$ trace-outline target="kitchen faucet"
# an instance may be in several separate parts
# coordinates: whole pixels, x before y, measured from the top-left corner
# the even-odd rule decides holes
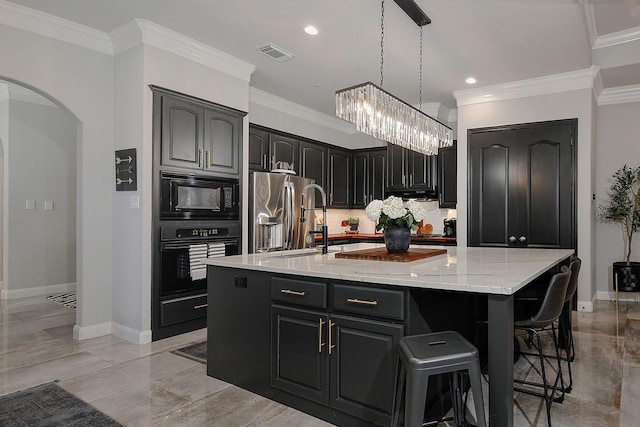
[[[301,206],[301,216],[300,221],[305,223],[305,210],[317,210],[317,208],[305,209],[304,206],[304,196],[307,189],[312,187],[317,189],[321,192],[322,200],[323,222],[321,227],[321,231],[311,231],[308,233],[313,235],[318,234],[322,234],[322,254],[327,254],[328,250],[328,229],[326,217],[326,196],[325,192],[323,188],[317,184],[312,183],[303,187],[301,194],[302,199]]]

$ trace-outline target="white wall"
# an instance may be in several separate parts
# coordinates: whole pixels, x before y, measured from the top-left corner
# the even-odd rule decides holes
[[[597,166],[595,175],[596,187],[596,200],[599,205],[604,201],[611,183],[610,179],[614,172],[625,164],[632,166],[640,166],[640,102],[601,106],[597,110],[597,141],[596,152]],[[622,232],[617,225],[597,223],[596,228],[596,257],[597,261],[596,270],[596,286],[599,298],[607,299],[612,291],[612,282],[611,263],[625,260]],[[632,244],[632,260],[640,261],[640,238],[636,235]]]
[[[76,279],[76,252],[75,248],[76,226],[76,124],[67,111],[35,103],[11,100],[9,104],[9,136],[7,142],[7,210],[7,269],[4,288],[10,293],[26,296],[28,288],[49,288],[51,293],[69,288],[73,289]],[[26,200],[35,200],[35,210],[24,209]],[[53,202],[53,210],[44,210],[44,200]]]
[[[35,90],[70,111],[77,120],[77,207],[77,223],[76,248],[78,255],[76,278],[78,285],[78,309],[74,337],[83,338],[109,333],[111,316],[112,264],[112,213],[111,209],[114,173],[113,160],[113,58],[108,55],[0,24],[0,78],[15,82]]]
[[[459,246],[466,246],[468,241],[467,224],[468,199],[467,188],[467,159],[468,155],[467,138],[467,130],[502,125],[563,119],[578,118],[576,217],[577,215],[577,252],[583,261],[578,288],[578,309],[590,309],[595,292],[595,261],[593,257],[593,248],[595,244],[594,228],[595,218],[594,202],[590,199],[594,191],[593,178],[594,171],[592,155],[595,135],[593,134],[594,126],[592,117],[595,103],[591,88],[574,91],[460,106],[458,110],[458,155],[457,240]]]
[[[5,159],[5,145],[8,140],[9,126],[9,101],[7,97],[6,99],[0,102],[0,289],[3,289],[4,285],[4,275],[3,266],[6,261],[4,257],[5,251],[5,242],[4,237],[5,233],[4,214],[4,210],[5,202],[4,197],[6,193],[4,189],[6,181],[5,174],[4,157]]]

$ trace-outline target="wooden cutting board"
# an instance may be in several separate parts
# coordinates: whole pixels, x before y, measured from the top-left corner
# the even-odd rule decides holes
[[[335,258],[355,259],[366,260],[388,261],[395,262],[409,262],[434,256],[445,254],[447,253],[447,249],[432,249],[410,248],[407,252],[401,253],[388,253],[387,248],[375,248],[369,249],[336,253]]]

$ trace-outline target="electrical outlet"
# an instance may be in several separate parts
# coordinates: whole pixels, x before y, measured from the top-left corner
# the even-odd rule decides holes
[[[35,200],[26,200],[25,207],[26,210],[35,210]]]
[[[247,288],[247,277],[241,276],[235,276],[234,279],[235,283],[235,287],[240,288]]]
[[[53,201],[49,201],[45,200],[44,203],[44,210],[53,210],[54,208],[54,206]]]
[[[137,196],[130,196],[129,202],[129,209],[138,209],[140,208],[139,201],[139,196],[135,195]]]

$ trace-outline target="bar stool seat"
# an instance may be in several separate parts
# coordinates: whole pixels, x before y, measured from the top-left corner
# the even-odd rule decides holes
[[[453,331],[441,332],[403,337],[399,342],[399,356],[401,364],[400,378],[396,392],[394,412],[394,425],[397,425],[399,408],[406,378],[405,413],[405,427],[418,427],[422,425],[423,421],[429,376],[438,374],[453,373],[453,383],[452,388],[454,392],[453,405],[456,426],[465,426],[464,411],[460,391],[460,376],[464,371],[468,371],[475,408],[478,426],[482,427],[486,426],[483,400],[482,395],[481,374],[478,350],[458,333]]]

